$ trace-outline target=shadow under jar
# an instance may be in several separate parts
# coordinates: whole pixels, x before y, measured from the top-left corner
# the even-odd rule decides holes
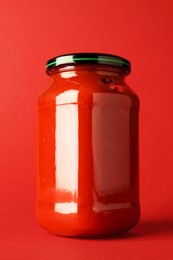
[[[59,56],[47,62],[47,73],[53,80],[52,85],[40,97],[38,101],[38,168],[36,213],[38,223],[52,232],[61,236],[80,237],[99,237],[119,234],[132,228],[138,223],[140,214],[139,197],[138,146],[138,122],[139,100],[137,96],[125,82],[125,78],[130,72],[130,62],[118,56],[99,53],[76,53]]]

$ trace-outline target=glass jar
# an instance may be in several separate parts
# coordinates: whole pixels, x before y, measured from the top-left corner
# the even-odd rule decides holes
[[[139,199],[138,156],[138,122],[139,100],[137,96],[125,82],[125,78],[130,72],[130,62],[118,56],[96,53],[77,53],[59,56],[47,62],[47,73],[54,80],[50,87],[41,95],[38,101],[38,170],[36,214],[38,223],[53,233],[64,236],[79,237],[105,236],[119,234],[132,228],[138,223],[140,212]]]

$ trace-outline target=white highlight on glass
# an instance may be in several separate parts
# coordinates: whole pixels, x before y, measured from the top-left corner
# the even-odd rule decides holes
[[[78,91],[71,90],[61,93],[56,99],[56,130],[55,134],[56,134],[55,138],[56,150],[55,156],[56,168],[56,189],[59,189],[69,191],[73,193],[78,191],[78,104],[66,104],[72,102],[77,102]],[[67,103],[64,105],[62,104]]]
[[[77,103],[78,95],[78,91],[74,90],[68,90],[60,94],[56,97],[56,105],[62,105],[68,103]]]
[[[77,203],[73,202],[67,202],[63,203],[55,203],[55,212],[61,213],[64,214],[77,213]]]
[[[72,81],[77,84],[76,82],[72,80],[72,77],[78,76],[77,75],[75,71],[65,71],[63,72],[62,70],[61,75],[62,78],[67,78],[68,79],[69,77],[71,83]]]

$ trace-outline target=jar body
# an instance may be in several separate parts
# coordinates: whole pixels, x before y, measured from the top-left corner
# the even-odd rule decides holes
[[[64,236],[104,236],[122,233],[136,225],[139,220],[140,209],[139,204],[138,149],[138,122],[139,100],[137,96],[126,84],[120,71],[107,66],[84,65],[82,66],[72,66],[53,73],[54,83],[39,99],[38,104],[38,163],[37,200],[36,211],[38,222],[53,233]]]

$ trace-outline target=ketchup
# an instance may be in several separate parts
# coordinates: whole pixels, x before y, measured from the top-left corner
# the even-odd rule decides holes
[[[140,214],[139,197],[138,147],[138,122],[139,100],[137,96],[125,82],[125,78],[130,72],[130,62],[118,56],[98,53],[76,53],[59,56],[47,62],[47,72],[53,80],[52,85],[40,97],[38,101],[38,168],[36,213],[38,223],[50,231],[61,236],[81,237],[106,236],[119,234],[130,229],[138,223]]]

